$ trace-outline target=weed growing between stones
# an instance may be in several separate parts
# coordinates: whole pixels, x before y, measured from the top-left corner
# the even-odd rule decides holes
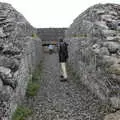
[[[34,72],[32,74],[29,81],[26,92],[26,96],[28,97],[32,97],[36,96],[38,91],[40,87],[40,83],[41,75],[42,68],[40,67],[43,65],[39,64],[41,65],[38,65]]]
[[[15,112],[12,117],[12,120],[25,120],[28,116],[32,114],[32,110],[26,107],[22,106],[18,106]]]
[[[38,37],[36,33],[33,33],[32,36],[34,38],[38,38]]]
[[[40,86],[40,85],[36,83],[31,80],[30,80],[28,84],[27,90],[26,93],[27,98],[28,97],[32,97],[36,95],[38,90]]]
[[[76,35],[72,35],[72,37],[83,38],[87,38],[89,36],[86,34],[74,34]]]

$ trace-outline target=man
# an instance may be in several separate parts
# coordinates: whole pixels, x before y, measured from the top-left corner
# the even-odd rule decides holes
[[[62,40],[64,39],[60,39],[58,47],[59,59],[59,60],[61,67],[61,73],[62,71],[61,79],[62,77],[61,81],[67,81],[68,76],[67,75],[66,64],[68,57],[68,48],[67,50],[68,44],[67,43]]]

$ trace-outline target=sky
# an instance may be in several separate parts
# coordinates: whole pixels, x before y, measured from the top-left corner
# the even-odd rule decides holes
[[[0,2],[4,2],[12,4],[13,7],[18,11],[23,14],[25,18],[29,21],[31,25],[37,28],[41,28],[64,27],[69,27],[72,23],[75,18],[85,10],[91,6],[95,4],[102,3],[113,3],[120,4],[120,0],[0,0]]]

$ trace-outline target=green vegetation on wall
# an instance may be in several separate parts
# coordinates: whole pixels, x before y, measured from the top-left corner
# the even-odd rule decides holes
[[[41,64],[39,65],[38,66],[32,74],[29,81],[26,92],[26,96],[29,97],[31,97],[36,96],[38,91],[40,87],[41,71],[42,71],[41,68]]]
[[[38,37],[36,33],[32,33],[32,37],[34,38],[38,38]]]

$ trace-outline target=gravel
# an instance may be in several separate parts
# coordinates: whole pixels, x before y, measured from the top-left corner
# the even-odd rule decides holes
[[[59,66],[58,57],[56,54],[48,55],[50,54],[45,54],[41,79],[40,86],[41,86],[38,93],[36,97],[29,101],[28,105],[32,106],[33,110],[33,115],[26,120],[103,120],[104,115],[100,110],[102,104],[100,100],[87,89],[84,85],[79,82],[79,84],[76,84],[74,80],[73,76],[69,75],[69,77],[68,82],[60,82],[60,73]]]

